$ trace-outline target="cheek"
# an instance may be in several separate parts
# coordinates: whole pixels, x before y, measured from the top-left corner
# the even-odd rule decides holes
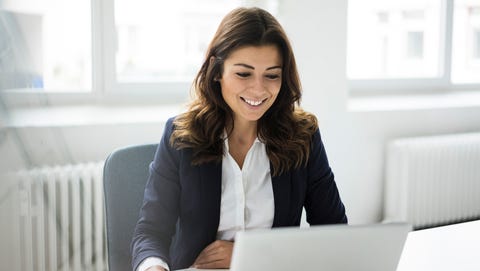
[[[276,97],[279,94],[282,84],[281,82],[273,84],[272,83],[271,90],[272,95]]]
[[[224,102],[228,104],[229,98],[228,92],[226,91],[224,86],[222,86],[221,89],[222,99],[223,97]]]
[[[242,83],[235,80],[222,80],[221,84],[222,94],[224,97],[230,95],[234,95],[242,91]]]
[[[224,101],[230,106],[231,106],[232,101],[236,98],[234,98],[236,94],[235,91],[235,86],[230,82],[222,82],[221,85],[221,93]]]

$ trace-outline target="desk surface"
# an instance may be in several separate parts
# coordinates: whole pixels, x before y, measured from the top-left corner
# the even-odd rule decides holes
[[[407,239],[397,270],[398,271],[441,271],[445,270],[480,271],[480,220],[463,223],[435,228],[410,232]]]
[[[397,271],[450,271],[454,270],[465,271],[480,271],[480,220],[475,221],[446,226],[410,232],[407,238],[402,255],[400,259]],[[218,269],[198,269],[190,268],[183,271],[201,270],[202,271],[221,271]],[[229,269],[220,269],[224,271]]]

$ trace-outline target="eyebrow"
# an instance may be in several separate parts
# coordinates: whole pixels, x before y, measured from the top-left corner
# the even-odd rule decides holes
[[[252,66],[247,64],[241,63],[236,63],[238,64],[234,64],[234,66],[240,66],[250,69],[254,70],[256,69]],[[266,69],[267,70],[278,69],[282,69],[282,67],[280,66],[273,66]]]

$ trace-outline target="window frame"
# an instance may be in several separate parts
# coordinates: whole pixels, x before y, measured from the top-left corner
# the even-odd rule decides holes
[[[102,9],[103,19],[102,25],[103,31],[103,46],[104,50],[102,53],[103,59],[103,64],[97,63],[98,66],[103,65],[103,79],[104,85],[102,86],[107,96],[114,96],[118,95],[123,96],[148,96],[155,97],[162,96],[162,100],[167,103],[170,103],[187,97],[193,81],[193,76],[190,82],[188,81],[167,81],[152,83],[119,83],[116,79],[116,66],[115,55],[117,43],[117,38],[115,29],[114,4],[114,0],[103,0],[104,5]],[[135,88],[135,92],[131,90]]]
[[[480,83],[453,83],[451,80],[452,60],[453,40],[453,28],[454,0],[441,0],[441,24],[440,26],[442,33],[440,33],[442,42],[440,46],[439,66],[441,74],[437,77],[407,78],[377,79],[347,79],[349,90],[351,96],[401,94],[414,94],[441,93],[453,91],[480,90]]]
[[[53,90],[46,88],[42,88],[42,91],[27,88],[7,90],[0,91],[0,96],[4,102],[5,106],[12,107],[37,106],[69,105],[74,104],[84,104],[99,101],[104,94],[103,87],[103,79],[102,60],[98,57],[102,55],[103,47],[102,38],[103,32],[102,21],[103,1],[90,0],[91,20],[91,56],[92,62],[91,77],[91,89],[62,90],[62,89]]]
[[[0,91],[0,96],[8,107],[37,106],[57,106],[83,104],[131,104],[184,104],[190,97],[194,75],[190,80],[180,81],[163,81],[152,83],[121,83],[116,81],[116,34],[114,8],[115,0],[90,0],[91,10],[91,34],[92,84],[90,89],[68,90],[44,88],[40,91],[31,89],[16,89]],[[253,1],[243,0],[243,5],[247,6],[252,4],[268,6],[270,0]]]
[[[92,80],[91,89],[65,90],[53,90],[45,88],[40,91],[32,89],[16,89],[0,91],[0,97],[8,107],[40,106],[57,106],[87,104],[174,104],[184,103],[188,99],[193,79],[189,81],[146,83],[117,83],[115,79],[115,56],[116,40],[114,10],[114,0],[90,0],[91,8],[91,33],[92,37],[91,50],[92,67],[91,72]]]
[[[53,91],[46,89],[40,92],[38,90],[24,89],[7,90],[0,92],[0,96],[9,107],[22,106],[33,106],[87,104],[93,103],[100,104],[168,104],[183,103],[189,98],[192,81],[176,82],[141,83],[118,83],[115,79],[115,50],[116,44],[114,10],[114,0],[90,0],[91,7],[92,61],[92,80],[91,91],[65,91],[59,90]],[[480,83],[469,83],[455,84],[451,82],[452,47],[454,0],[442,0],[442,38],[443,42],[440,49],[443,53],[440,57],[441,68],[443,72],[440,77],[430,78],[369,79],[346,79],[351,96],[374,95],[403,94],[438,93],[450,91],[465,90],[480,90]]]

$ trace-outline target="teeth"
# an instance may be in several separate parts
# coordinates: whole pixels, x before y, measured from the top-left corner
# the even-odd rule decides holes
[[[245,102],[249,104],[249,105],[256,106],[260,105],[260,104],[264,102],[262,101],[258,101],[250,100],[243,98]]]

